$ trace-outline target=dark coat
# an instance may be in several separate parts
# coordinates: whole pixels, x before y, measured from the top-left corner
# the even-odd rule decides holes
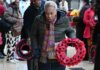
[[[47,25],[45,17],[45,13],[44,13],[40,15],[36,17],[36,18],[32,26],[31,35],[32,46],[34,53],[33,51],[34,57],[35,58],[39,57],[41,52],[40,53],[41,50],[40,49],[42,48],[45,35],[45,26]],[[69,37],[75,37],[75,33],[73,29],[69,26],[69,20],[67,16],[61,14],[63,13],[59,11],[57,13],[57,21],[55,23],[54,27],[55,27],[54,31],[55,37],[55,42],[59,42],[65,38],[65,34],[66,35]]]
[[[89,5],[84,5],[79,14],[79,22],[76,26],[76,37],[79,38],[79,39],[85,41],[83,39],[83,35],[85,27],[85,25],[83,21],[84,14],[85,12],[89,7]]]
[[[87,4],[83,6],[79,14],[79,23],[77,23],[76,28],[76,37],[83,41],[85,43],[85,47],[88,48],[87,39],[83,38],[84,31],[85,27],[85,25],[83,21],[84,14],[85,12],[89,7],[89,5]],[[88,57],[88,53],[86,55],[86,60]],[[88,49],[86,50],[88,51]]]
[[[38,8],[37,9],[33,3],[32,1],[31,4],[26,10],[24,14],[23,20],[24,18],[24,23],[21,33],[21,38],[24,39],[28,39],[26,38],[30,37],[30,33],[32,24],[36,16],[40,14],[44,9],[44,3],[46,2],[42,1],[41,4],[42,5]],[[27,62],[28,70],[33,70],[34,60],[28,60]]]
[[[94,70],[100,70],[100,22],[98,23],[97,24],[95,28],[94,33],[93,41],[96,46],[96,55],[95,59]]]
[[[0,45],[0,51],[3,55],[3,52],[6,40],[5,37],[5,33],[9,31],[11,26],[3,17],[4,16],[0,17],[0,31],[2,34],[3,43],[4,44]]]
[[[4,32],[2,33],[8,32],[11,26],[11,24],[9,24],[9,23],[4,17],[0,17],[0,32]]]
[[[96,55],[95,59],[94,70],[100,70],[100,17],[99,17],[100,15],[100,11],[99,13],[100,9],[100,7],[98,13],[99,14],[97,14],[99,18],[97,19],[99,19],[99,21],[96,25],[94,30],[93,39],[93,44],[96,45]]]
[[[84,14],[85,12],[89,7],[89,5],[87,4],[83,6],[79,14],[79,22],[76,26],[76,37],[83,41],[85,44],[86,51],[88,52],[88,47],[88,43],[86,38],[83,38],[84,31],[85,27],[85,25],[83,21]],[[87,60],[89,56],[88,57],[88,53],[87,53],[85,57],[85,60]]]
[[[21,38],[27,39],[30,33],[31,27],[34,20],[36,16],[40,14],[44,9],[44,1],[42,1],[41,6],[42,7],[36,8],[34,4],[31,4],[26,10],[24,14],[23,20],[24,18],[24,23],[21,34]]]

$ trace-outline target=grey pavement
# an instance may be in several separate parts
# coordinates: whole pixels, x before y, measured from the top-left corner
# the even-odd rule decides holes
[[[66,70],[93,70],[94,66],[94,64],[88,61],[83,61],[77,65],[70,67],[66,67]]]
[[[81,62],[77,65],[69,67],[66,66],[66,70],[93,70],[94,68],[94,64],[92,62],[88,61],[83,61]],[[70,47],[70,45],[67,49],[67,55],[68,57],[72,57],[76,52],[76,51],[74,47]]]
[[[6,58],[4,59],[0,59],[0,70],[23,70],[27,70],[27,62],[26,61],[22,61],[15,63],[10,62],[8,63],[6,62]],[[72,66],[70,67],[66,66],[66,70],[93,70],[94,66],[94,64],[88,61],[84,61],[80,62],[78,65]],[[75,53],[76,51],[74,47],[68,47],[67,50],[67,55],[68,57],[72,57]],[[7,69],[5,69],[5,68],[6,68]]]

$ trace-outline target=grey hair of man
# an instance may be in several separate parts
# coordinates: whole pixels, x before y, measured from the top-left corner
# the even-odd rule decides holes
[[[45,10],[49,7],[51,6],[54,7],[55,10],[57,10],[57,4],[53,1],[46,1],[44,6],[44,10]]]

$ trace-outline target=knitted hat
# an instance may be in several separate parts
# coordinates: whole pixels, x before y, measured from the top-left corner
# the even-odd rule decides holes
[[[0,4],[0,15],[1,17],[4,13],[5,11],[5,7],[4,9],[3,5]]]

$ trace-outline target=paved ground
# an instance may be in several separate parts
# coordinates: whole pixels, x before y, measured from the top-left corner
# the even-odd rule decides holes
[[[12,63],[10,61],[9,63],[2,59],[0,59],[0,70],[27,70],[27,68],[26,61],[20,61],[16,63]],[[90,63],[87,61],[82,61],[82,62],[75,66],[70,67],[66,67],[66,70],[93,70],[94,66],[94,64]]]
[[[91,62],[87,61],[83,61],[77,65],[70,67],[66,67],[67,69],[65,70],[93,70],[94,66],[95,65]],[[73,47],[68,47],[67,50],[67,56],[72,57],[76,52],[75,48]]]
[[[16,63],[13,63],[9,62],[9,64],[6,60],[6,58],[4,59],[0,59],[0,70],[27,70],[27,66],[26,61],[20,61]],[[94,64],[88,61],[83,61],[77,65],[70,67],[66,67],[66,70],[93,70],[94,66]],[[67,50],[67,55],[68,57],[72,57],[76,52],[75,48],[73,47],[68,47]]]
[[[94,64],[89,62],[90,61],[82,61],[82,62],[75,66],[71,67],[66,67],[67,69],[65,70],[93,70],[94,66]]]

